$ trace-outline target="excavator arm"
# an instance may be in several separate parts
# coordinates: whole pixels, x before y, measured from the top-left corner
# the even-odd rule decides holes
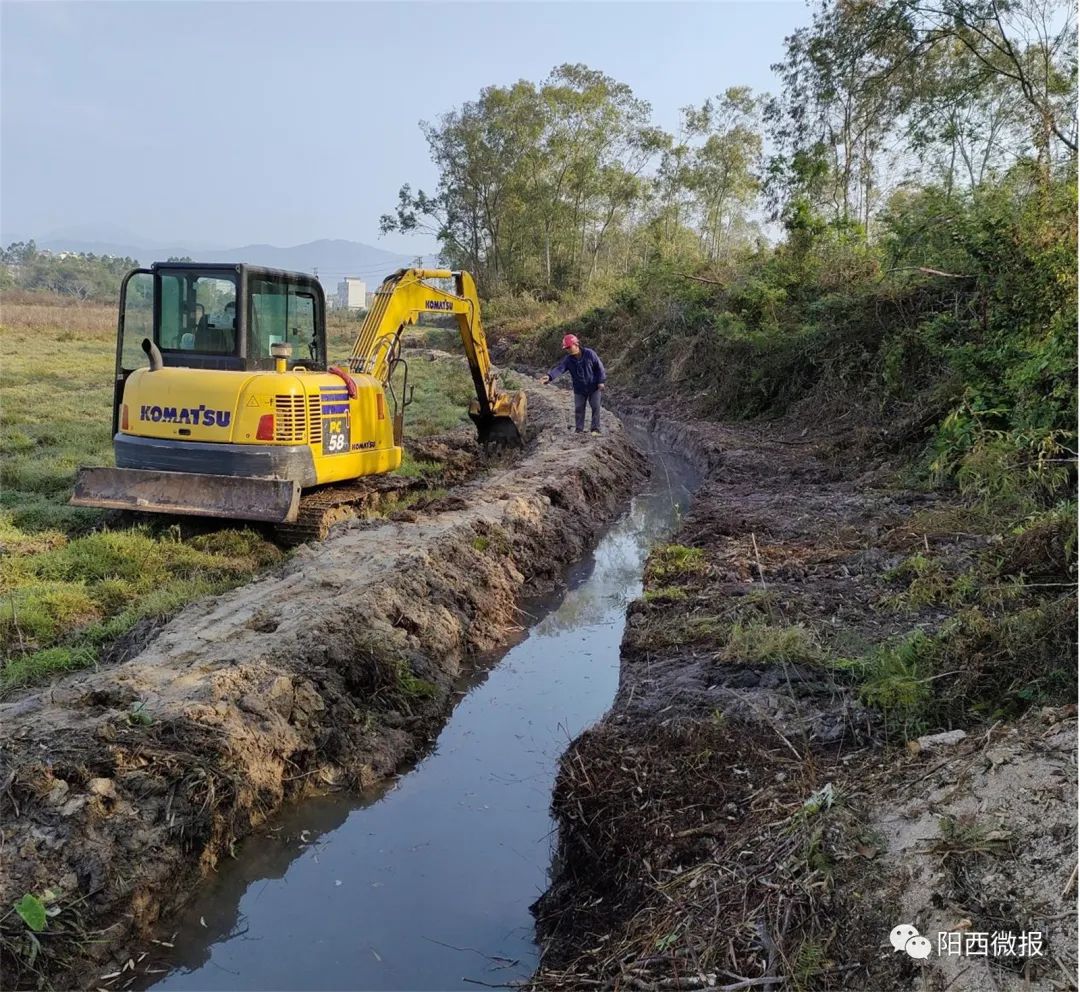
[[[349,363],[351,372],[371,374],[388,387],[398,356],[400,335],[407,326],[416,323],[421,315],[453,314],[456,318],[476,393],[476,399],[470,405],[469,413],[477,427],[480,443],[523,441],[526,413],[525,395],[521,392],[509,394],[502,390],[493,371],[480,315],[480,306],[474,280],[468,272],[437,269],[402,269],[389,276],[381,285],[357,337]],[[434,285],[433,280],[452,280],[453,291]]]

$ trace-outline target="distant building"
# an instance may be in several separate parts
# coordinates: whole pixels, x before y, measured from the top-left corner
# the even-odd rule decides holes
[[[366,304],[366,282],[356,278],[348,277],[338,283],[337,298],[337,306],[346,309],[363,309]]]

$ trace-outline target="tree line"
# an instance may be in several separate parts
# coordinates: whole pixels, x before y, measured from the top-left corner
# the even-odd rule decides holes
[[[101,256],[90,253],[67,253],[62,256],[39,250],[34,241],[15,242],[0,250],[0,288],[48,292],[81,300],[115,301],[121,279],[130,269],[138,267],[138,261],[129,257]]]
[[[682,110],[677,133],[667,133],[652,121],[650,106],[625,84],[585,65],[561,65],[542,81],[487,87],[474,99],[421,126],[439,177],[431,192],[402,185],[395,209],[381,218],[383,232],[427,232],[438,238],[446,263],[475,271],[486,293],[526,291],[555,296],[673,259],[713,261],[764,241],[772,221],[792,232],[825,225],[868,243],[883,236],[878,221],[916,190],[934,186],[948,198],[972,198],[1021,163],[1041,189],[1075,167],[1077,59],[1074,5],[1054,0],[824,0],[814,9],[811,24],[786,38],[784,59],[773,67],[781,85],[774,95],[735,86]]]

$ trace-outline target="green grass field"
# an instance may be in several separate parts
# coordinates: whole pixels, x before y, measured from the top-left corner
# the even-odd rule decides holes
[[[182,526],[174,517],[149,518],[136,526],[103,527],[104,512],[67,506],[75,471],[81,465],[111,465],[111,393],[115,340],[115,309],[106,306],[5,303],[0,314],[0,336],[4,353],[0,393],[0,692],[99,662],[103,649],[147,618],[165,619],[193,600],[241,584],[259,570],[284,558],[284,553],[261,530],[245,527]],[[473,390],[465,365],[410,361],[410,383],[415,385],[414,402],[406,412],[406,437],[442,432],[468,419],[464,410]],[[358,323],[339,320],[331,322],[329,354],[336,360],[348,356]],[[407,456],[402,472],[415,475],[416,467]]]

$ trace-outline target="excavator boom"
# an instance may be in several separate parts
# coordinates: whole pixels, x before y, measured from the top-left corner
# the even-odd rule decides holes
[[[388,386],[397,356],[400,334],[406,326],[413,324],[423,315],[453,314],[457,322],[477,397],[470,406],[469,414],[477,428],[480,442],[523,442],[527,407],[523,393],[508,394],[500,388],[492,368],[485,334],[481,323],[479,300],[474,280],[468,272],[443,269],[401,269],[389,276],[381,285],[357,337],[349,363],[351,372],[371,374]],[[436,284],[450,282],[452,290]]]

